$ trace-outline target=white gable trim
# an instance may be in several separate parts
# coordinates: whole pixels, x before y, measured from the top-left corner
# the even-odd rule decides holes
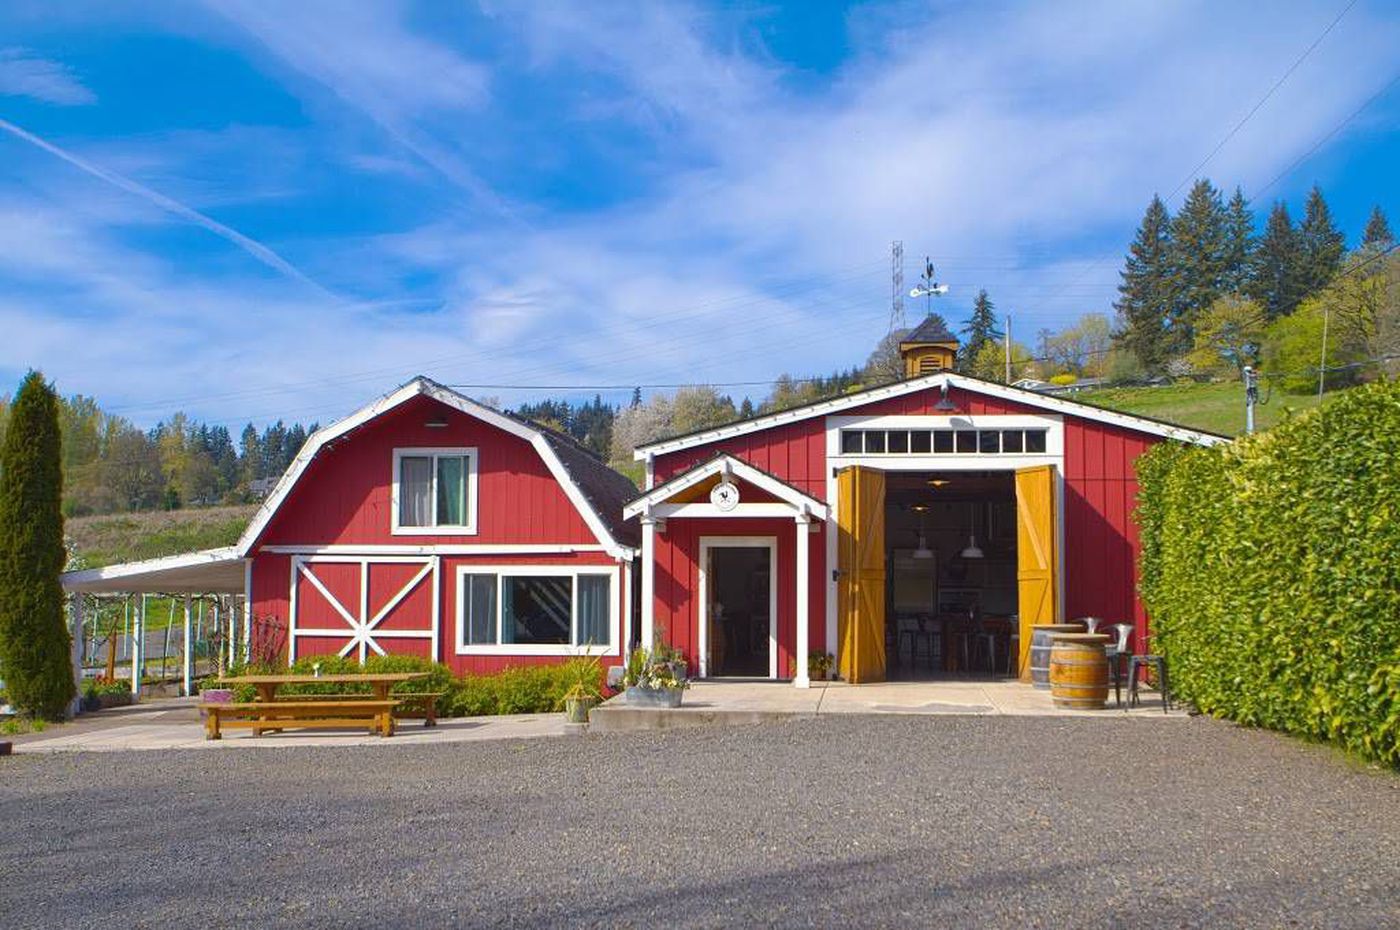
[[[699,433],[637,447],[633,457],[640,460],[848,410],[885,399],[943,387],[958,388],[1054,412],[1192,444],[1209,446],[1230,441],[1227,437],[1171,425],[1145,418],[971,378],[948,372],[908,379],[885,386],[751,419]]]
[[[629,519],[658,509],[675,495],[716,474],[733,475],[773,495],[799,513],[806,513],[816,520],[827,520],[828,509],[826,504],[771,476],[741,460],[730,456],[721,456],[701,464],[654,489],[624,507],[624,517]],[[739,511],[746,506],[741,504],[728,514],[708,510],[709,504],[702,508],[692,507],[690,512],[676,510],[669,515],[682,516],[702,515],[711,516],[775,516],[768,509]]]
[[[246,557],[281,505],[289,495],[302,474],[323,447],[333,441],[417,396],[427,396],[509,434],[530,442],[604,549],[615,558],[630,560],[635,554],[634,550],[617,542],[574,482],[557,454],[540,431],[429,380],[420,377],[339,421],[312,434],[252,520],[237,544],[237,555]]]

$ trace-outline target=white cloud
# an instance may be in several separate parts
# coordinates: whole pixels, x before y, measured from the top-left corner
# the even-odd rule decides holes
[[[96,95],[75,77],[71,69],[61,63],[40,57],[22,48],[11,47],[0,49],[0,96],[24,96],[43,102],[64,106],[88,105],[96,102]]]

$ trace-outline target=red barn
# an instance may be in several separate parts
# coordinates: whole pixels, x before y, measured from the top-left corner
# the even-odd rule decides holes
[[[633,484],[569,438],[485,406],[423,377],[311,436],[238,543],[236,557],[243,559],[257,631],[285,630],[289,658],[328,653],[357,657],[394,652],[432,657],[462,672],[482,673],[592,651],[608,665],[620,664],[629,631],[631,576],[637,529],[623,521],[622,505],[637,493]]]
[[[1136,592],[1137,530],[1130,518],[1137,490],[1132,462],[1150,446],[1166,439],[1205,444],[1226,441],[1223,437],[943,371],[941,342],[925,340],[904,346],[911,376],[907,380],[647,445],[636,451],[647,467],[647,490],[625,509],[642,523],[641,634],[644,645],[662,634],[690,657],[703,676],[753,676],[807,683],[810,652],[833,653],[843,677],[856,683],[939,668],[1026,675],[1031,625],[1087,615],[1134,624],[1139,647],[1147,622]]]

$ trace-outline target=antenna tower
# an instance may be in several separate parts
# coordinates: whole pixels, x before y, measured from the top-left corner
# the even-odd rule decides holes
[[[889,332],[905,329],[906,324],[904,309],[903,245],[903,241],[893,241],[892,246],[891,262],[892,284],[892,299]]]

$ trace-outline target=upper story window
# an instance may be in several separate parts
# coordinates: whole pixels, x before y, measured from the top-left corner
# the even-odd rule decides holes
[[[422,449],[406,448],[394,450],[393,517],[393,533],[402,535],[453,534],[476,534],[477,450],[472,448]]]
[[[939,454],[1044,454],[1047,450],[1047,429],[1041,428],[1012,429],[841,429],[841,449],[842,455]]]

